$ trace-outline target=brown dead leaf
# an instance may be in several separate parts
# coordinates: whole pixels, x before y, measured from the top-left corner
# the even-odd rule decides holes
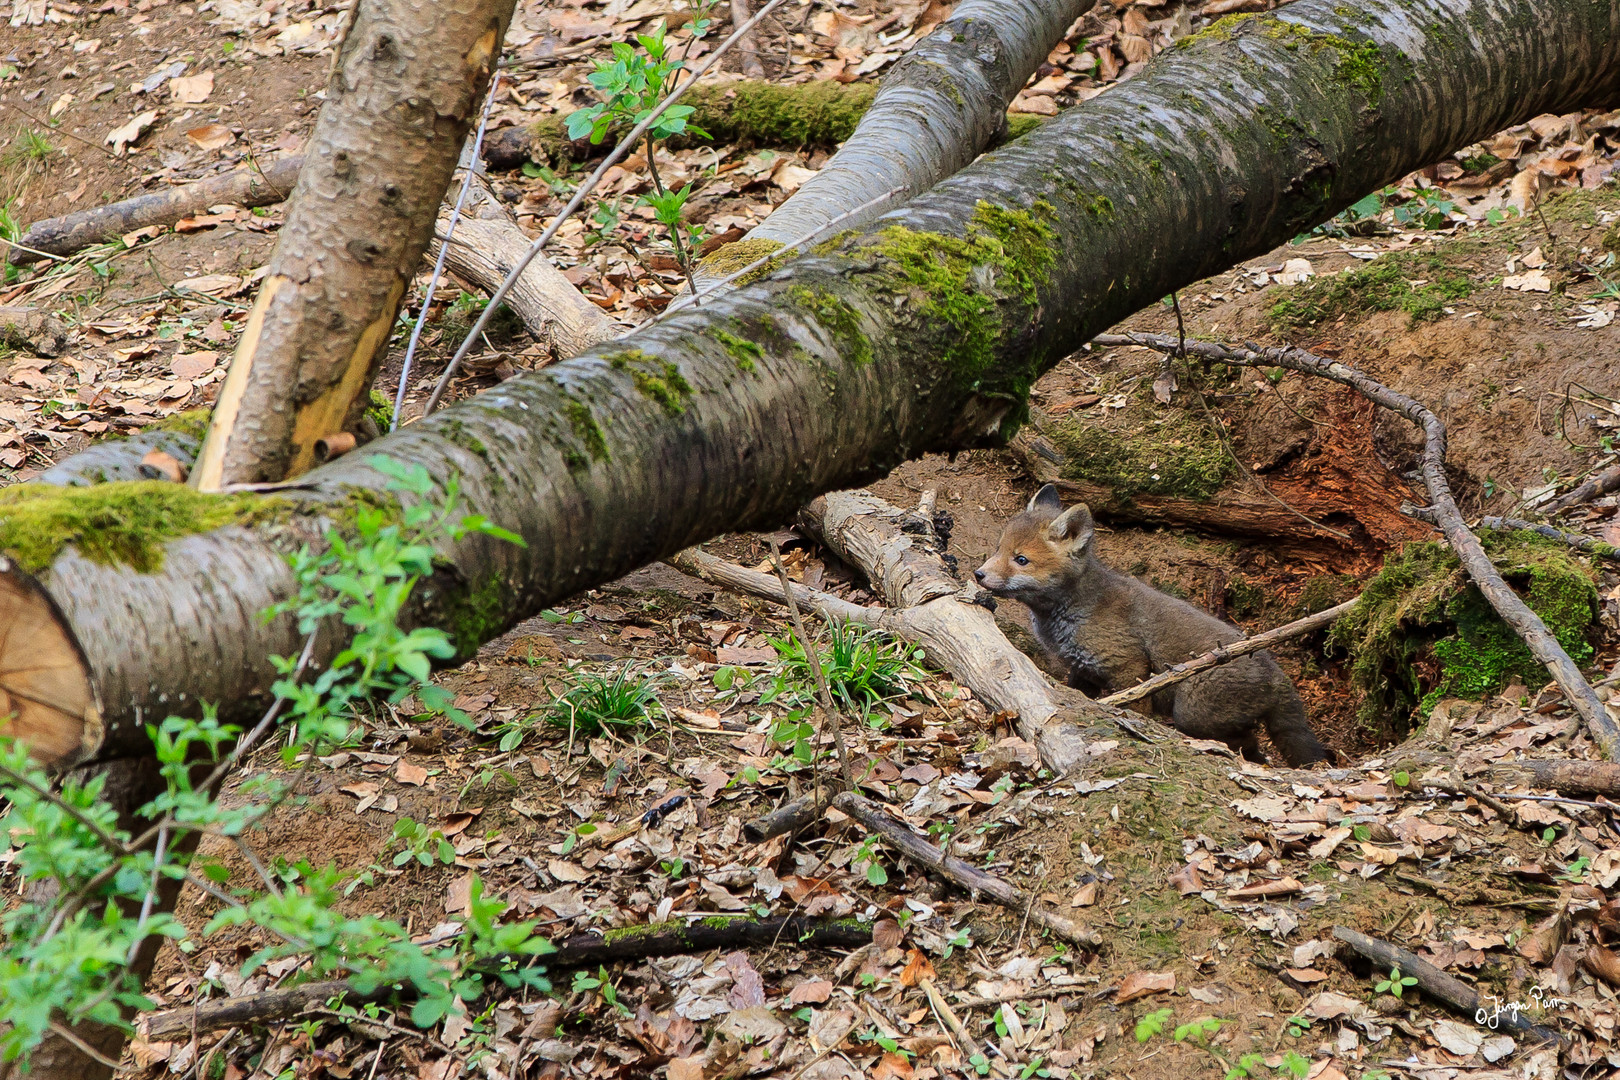
[[[1620,955],[1599,944],[1593,943],[1587,947],[1580,964],[1589,972],[1613,986],[1620,986]]]
[[[914,948],[908,951],[906,966],[902,970],[900,978],[901,986],[910,987],[918,985],[921,980],[926,979],[931,980],[935,978],[936,972],[931,963],[923,952]]]
[[[1179,871],[1169,876],[1168,881],[1178,889],[1178,893],[1183,897],[1200,893],[1205,887],[1195,863],[1189,862]]]
[[[790,1004],[794,1006],[825,1003],[830,997],[834,987],[831,982],[823,979],[809,979],[794,986],[789,995]]]
[[[913,1080],[914,1068],[909,1058],[899,1053],[885,1052],[880,1061],[871,1074],[873,1080]]]
[[[136,142],[152,125],[158,116],[156,110],[148,110],[137,115],[124,124],[112,130],[105,139],[106,144],[112,145],[114,156],[123,157],[128,146]]]
[[[1309,968],[1289,968],[1284,970],[1290,977],[1303,984],[1310,984],[1322,981],[1328,977],[1325,973]]]
[[[897,921],[892,919],[880,919],[873,925],[873,943],[882,949],[896,948],[904,941],[904,933]]]
[[[183,483],[186,478],[186,467],[173,455],[158,449],[152,449],[143,456],[139,467],[142,475],[155,479],[161,479],[171,483]]]
[[[1123,980],[1115,999],[1115,1004],[1123,1004],[1155,993],[1172,991],[1175,987],[1176,977],[1174,972],[1155,973],[1138,971],[1129,975]]]
[[[581,883],[590,879],[590,873],[578,865],[559,859],[548,860],[547,868],[550,874],[559,881],[574,883]]]
[[[733,980],[733,986],[727,995],[727,1002],[735,1009],[755,1008],[764,1004],[765,996],[762,978],[752,965],[746,952],[737,951],[727,955],[725,965]]]
[[[213,370],[216,365],[219,354],[213,351],[201,351],[193,353],[178,353],[171,359],[170,369],[176,378],[190,380],[199,378]]]
[[[1303,888],[1298,879],[1290,878],[1256,882],[1244,887],[1227,891],[1227,897],[1235,899],[1252,899],[1287,895],[1298,892]]]
[[[235,142],[235,134],[227,127],[218,123],[211,123],[185,131],[186,138],[194,145],[204,151],[218,150]]]
[[[1081,886],[1070,900],[1070,907],[1084,907],[1096,904],[1099,885],[1098,881],[1090,881]]]
[[[214,87],[214,72],[208,71],[197,75],[170,79],[167,85],[173,102],[181,104],[197,104],[206,101]]]
[[[395,779],[401,784],[411,786],[423,786],[428,778],[428,770],[424,767],[402,760],[395,765]]]
[[[447,913],[453,915],[466,913],[470,907],[470,891],[473,873],[469,871],[451,882],[446,891],[445,909]]]

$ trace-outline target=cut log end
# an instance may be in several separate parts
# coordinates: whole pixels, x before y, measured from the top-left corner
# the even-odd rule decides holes
[[[89,755],[100,744],[103,730],[102,714],[90,676],[88,661],[62,613],[38,582],[11,560],[0,555],[0,736],[25,742],[37,762],[54,770],[64,769]]]

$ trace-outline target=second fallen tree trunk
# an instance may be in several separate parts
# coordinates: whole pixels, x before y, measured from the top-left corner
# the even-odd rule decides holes
[[[263,657],[297,650],[289,622],[260,622],[256,612],[294,592],[284,553],[353,518],[353,495],[384,486],[371,455],[423,466],[440,488],[456,481],[468,508],[520,533],[526,548],[475,535],[442,548],[442,570],[414,598],[409,618],[449,629],[463,653],[551,603],[725,531],[778,524],[817,493],[856,485],[915,455],[993,442],[1016,425],[1028,387],[1041,372],[1119,318],[1175,289],[1270,248],[1383,184],[1525,117],[1607,100],[1620,82],[1615,3],[1472,0],[1466,4],[1385,0],[1351,9],[1323,0],[1298,0],[1279,14],[1248,19],[1169,51],[1137,77],[972,165],[881,223],[747,287],[543,371],[520,376],[317,470],[273,497],[156,494],[157,485],[0,493],[0,547],[21,553],[87,657],[83,675],[107,722],[99,756],[144,752],[149,718],[209,700],[229,719],[260,706],[275,672]],[[122,520],[80,513],[98,499],[135,502],[150,523],[132,546]],[[1287,123],[1254,103],[1289,101]]]

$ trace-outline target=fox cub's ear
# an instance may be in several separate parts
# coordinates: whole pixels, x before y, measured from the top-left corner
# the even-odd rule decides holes
[[[1048,535],[1051,542],[1067,555],[1075,556],[1085,551],[1094,537],[1094,522],[1086,504],[1078,504],[1061,514],[1048,528]]]
[[[1061,498],[1054,484],[1048,483],[1042,487],[1030,501],[1025,512],[1032,512],[1038,510],[1045,510],[1060,514],[1063,508]]]

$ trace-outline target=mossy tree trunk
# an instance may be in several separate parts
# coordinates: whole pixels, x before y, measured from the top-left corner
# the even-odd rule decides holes
[[[858,127],[829,163],[747,236],[709,255],[694,278],[700,291],[777,248],[795,243],[841,216],[844,229],[873,220],[966,166],[1007,127],[1006,106],[1074,21],[1091,8],[1096,0],[968,0],[957,7],[951,18],[911,49],[884,79]]]
[[[984,158],[870,229],[748,287],[540,372],[521,376],[306,475],[304,486],[263,497],[174,499],[132,543],[123,520],[95,509],[122,497],[152,515],[155,485],[0,493],[0,546],[22,550],[81,644],[106,723],[102,757],[142,752],[142,722],[206,699],[236,720],[260,706],[271,676],[266,654],[295,651],[291,626],[257,619],[258,610],[292,591],[283,552],[319,538],[324,518],[343,525],[353,498],[383,487],[372,454],[424,466],[441,485],[457,478],[467,506],[522,534],[526,548],[478,536],[443,549],[443,571],[417,595],[411,617],[450,629],[463,653],[549,604],[724,531],[780,524],[816,493],[857,485],[920,453],[995,443],[1017,426],[1032,379],[1102,329],[1173,290],[1269,248],[1409,170],[1529,116],[1613,101],[1620,78],[1620,0],[1387,0],[1350,7],[1327,0],[1300,0],[1280,13],[1225,23],[1163,55],[1143,75]],[[27,499],[43,500],[20,527],[3,518]]]
[[[223,384],[192,480],[201,491],[216,491],[229,484],[282,480],[314,465],[316,440],[354,428],[363,413],[407,287],[431,236],[438,207],[500,55],[514,0],[360,0],[339,53],[278,243]]]

